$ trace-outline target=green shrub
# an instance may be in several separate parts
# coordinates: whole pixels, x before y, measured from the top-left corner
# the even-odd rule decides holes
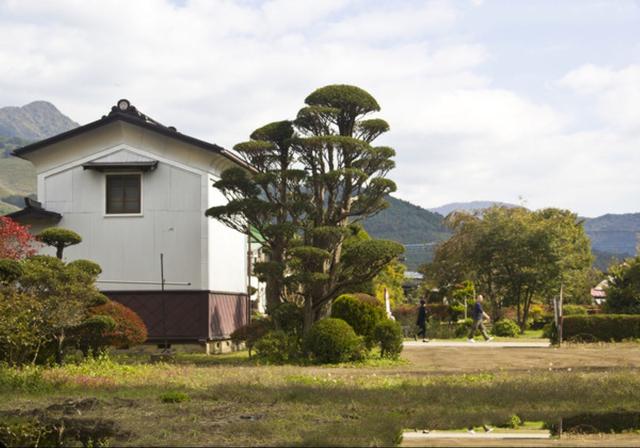
[[[466,305],[460,304],[455,304],[453,305],[449,305],[449,320],[455,322],[459,320],[464,318],[465,306]]]
[[[10,259],[0,259],[0,284],[9,284],[17,281],[23,272],[21,264],[18,261]]]
[[[104,315],[94,315],[85,320],[81,325],[74,329],[72,333],[79,341],[79,346],[86,358],[91,350],[94,357],[99,355],[109,344],[106,334],[115,330],[116,326],[116,322],[112,317]]]
[[[473,320],[471,318],[467,318],[467,319],[457,323],[455,326],[455,337],[467,337],[470,332],[473,324]]]
[[[170,391],[160,394],[160,400],[164,403],[179,403],[183,402],[190,401],[189,395],[183,392],[175,391]]]
[[[301,355],[301,349],[300,340],[296,335],[288,334],[281,330],[271,330],[258,339],[254,346],[257,358],[271,364],[282,364],[295,361],[299,359]]]
[[[132,346],[143,344],[147,338],[147,329],[143,321],[134,311],[123,305],[114,301],[109,301],[102,305],[96,306],[90,309],[90,314],[96,317],[101,316],[110,318],[115,322],[115,326],[111,329],[104,331],[102,335],[104,339],[103,344],[119,348],[128,348]]]
[[[236,343],[244,342],[248,350],[250,351],[254,348],[257,341],[271,330],[273,329],[273,325],[271,319],[266,317],[262,317],[260,318],[253,318],[250,323],[235,330],[230,336],[231,340]]]
[[[301,336],[304,322],[304,311],[301,307],[294,304],[285,302],[277,306],[271,313],[271,318],[276,329],[281,330],[288,334]]]
[[[82,240],[81,236],[72,230],[56,227],[52,227],[44,230],[36,236],[37,240],[56,249],[56,257],[62,260],[64,248],[78,244],[83,241]]]
[[[567,305],[563,305],[562,312],[563,310],[563,316],[578,315],[586,315],[588,314],[587,309],[586,307],[580,305],[566,304]]]
[[[636,339],[640,338],[640,315],[608,314],[598,314],[594,315],[579,316],[577,315],[564,317],[563,322],[563,338],[566,340],[574,339],[588,341],[592,340],[597,341],[619,341],[629,339]]]
[[[100,265],[90,260],[79,259],[68,263],[67,266],[78,269],[84,272],[92,277],[97,278],[102,272]]]
[[[509,319],[501,319],[493,324],[492,333],[497,336],[508,337],[517,337],[520,333],[520,329],[518,325],[513,321]]]
[[[552,319],[552,321],[544,325],[543,329],[542,327],[543,332],[542,334],[543,338],[547,338],[553,343],[557,343],[558,339],[558,335],[557,328],[554,321]]]
[[[370,348],[374,345],[374,328],[380,322],[387,319],[385,311],[381,303],[363,299],[350,294],[344,294],[336,299],[332,305],[331,318],[341,319],[350,325],[357,335],[362,336],[367,347]]]
[[[353,329],[348,323],[341,319],[333,318],[325,318],[315,323],[309,331],[304,340],[304,346],[307,353],[311,355],[314,361],[321,363],[336,363],[356,360],[362,356],[362,339],[358,337]]]
[[[397,359],[402,351],[403,345],[403,334],[401,326],[397,322],[387,319],[377,324],[374,330],[374,338],[376,342],[380,347],[381,357],[386,358]]]

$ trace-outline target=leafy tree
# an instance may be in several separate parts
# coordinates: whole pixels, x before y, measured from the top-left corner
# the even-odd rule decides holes
[[[57,258],[46,256],[34,256],[23,261],[23,273],[19,280],[17,289],[19,292],[38,299],[42,310],[42,319],[40,326],[47,339],[55,342],[55,356],[58,363],[62,363],[63,351],[69,330],[81,324],[89,315],[89,308],[106,302],[106,298],[95,287],[96,276],[77,265],[66,265]]]
[[[610,270],[609,285],[607,289],[607,298],[605,306],[606,310],[611,313],[626,314],[640,314],[640,256],[632,259],[611,268]]]
[[[592,261],[589,241],[577,216],[569,211],[554,209],[546,209],[533,212],[523,208],[493,207],[485,211],[482,217],[466,213],[456,213],[446,218],[454,233],[451,239],[443,243],[437,248],[434,263],[424,271],[441,284],[449,285],[467,279],[472,279],[481,293],[488,297],[495,321],[501,317],[501,310],[504,305],[516,306],[518,326],[524,331],[531,305],[535,299],[552,297],[558,293],[562,285],[588,270]]]
[[[65,248],[74,245],[79,244],[82,240],[81,236],[72,230],[56,227],[43,230],[40,234],[37,235],[37,239],[45,244],[55,248],[56,250],[56,257],[61,260],[63,256],[63,252]]]
[[[383,302],[385,298],[385,289],[387,290],[392,307],[403,302],[404,302],[405,296],[403,287],[404,283],[405,266],[397,260],[394,260],[385,267],[373,280],[374,295]]]
[[[29,232],[27,227],[21,225],[6,217],[0,217],[0,259],[21,259],[35,254],[37,250],[33,236]]]
[[[384,196],[395,190],[395,184],[385,177],[394,164],[391,160],[395,153],[392,148],[372,146],[372,142],[389,128],[385,120],[364,118],[367,114],[380,110],[375,98],[356,86],[332,85],[317,90],[305,99],[307,106],[300,110],[294,122],[276,122],[259,129],[251,135],[251,141],[239,144],[236,148],[243,158],[256,167],[255,173],[239,169],[227,170],[215,185],[230,201],[225,205],[209,209],[206,214],[237,230],[248,233],[251,225],[265,235],[270,261],[255,267],[268,286],[270,303],[277,305],[281,297],[304,302],[304,327],[306,333],[315,321],[327,314],[331,303],[338,295],[374,278],[384,267],[402,253],[403,247],[395,242],[375,240],[348,241],[354,234],[351,224],[378,212],[386,206]]]

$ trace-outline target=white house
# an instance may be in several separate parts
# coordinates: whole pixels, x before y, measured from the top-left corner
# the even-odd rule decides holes
[[[31,225],[34,233],[54,225],[74,230],[82,236],[83,243],[65,249],[65,260],[88,259],[100,264],[102,271],[98,285],[105,294],[135,310],[146,323],[151,341],[206,341],[226,338],[236,328],[247,322],[250,309],[248,294],[248,242],[247,237],[204,215],[210,206],[224,204],[225,199],[212,185],[222,171],[232,166],[251,167],[222,147],[182,134],[172,127],[164,126],[140,112],[124,98],[105,116],[91,123],[14,151],[14,155],[32,162],[37,172],[37,202],[27,200],[25,209],[10,215],[14,220]],[[164,283],[161,277],[161,253],[163,258]]]

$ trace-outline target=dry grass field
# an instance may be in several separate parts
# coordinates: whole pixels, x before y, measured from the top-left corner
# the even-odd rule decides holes
[[[62,424],[64,444],[82,443],[143,446],[258,446],[391,446],[401,443],[401,433],[408,429],[446,429],[486,423],[494,425],[511,421],[516,416],[524,421],[551,421],[580,413],[640,412],[640,343],[590,345],[570,345],[559,349],[469,348],[408,348],[399,362],[373,362],[325,367],[315,366],[259,366],[244,353],[216,356],[182,355],[172,364],[150,364],[138,356],[123,356],[61,367],[22,370],[0,369],[0,439],[13,446],[59,436]],[[574,436],[574,442],[590,446],[598,439],[601,444],[640,443],[637,433],[617,436]]]

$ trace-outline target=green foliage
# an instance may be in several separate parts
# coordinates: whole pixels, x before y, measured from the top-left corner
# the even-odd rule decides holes
[[[161,394],[160,397],[160,401],[164,403],[180,403],[190,401],[190,397],[187,393],[178,391],[169,391]]]
[[[388,292],[391,305],[404,302],[405,297],[403,287],[405,279],[404,280],[405,266],[397,260],[394,260],[387,265],[372,281],[375,295],[381,302],[384,302],[385,296],[385,290]]]
[[[640,314],[640,255],[619,265],[612,267],[610,272],[609,285],[607,289],[607,298],[605,306],[605,310],[610,313],[629,314]]]
[[[492,330],[492,334],[503,337],[517,337],[520,333],[520,327],[513,321],[509,319],[501,319],[493,324]]]
[[[379,110],[379,105],[371,95],[358,87],[345,85],[330,85],[316,90],[305,100],[307,105],[298,114],[295,122],[278,121],[259,128],[251,134],[251,140],[235,146],[236,151],[255,168],[254,172],[236,168],[226,171],[214,185],[228,200],[228,204],[208,209],[208,215],[241,232],[248,233],[253,227],[264,237],[263,250],[269,257],[269,263],[257,266],[259,275],[267,284],[267,310],[270,314],[283,301],[305,302],[304,328],[306,332],[341,293],[360,289],[403,252],[402,245],[388,241],[360,241],[349,244],[351,224],[386,208],[385,196],[394,191],[397,186],[385,176],[394,166],[392,148],[371,146],[372,141],[390,128],[388,124],[380,118],[363,119],[366,114]]]
[[[52,227],[44,230],[37,235],[38,240],[45,244],[55,248],[57,258],[62,259],[63,254],[63,250],[67,247],[78,244],[82,241],[81,236],[72,230],[56,227]]]
[[[563,319],[563,337],[565,340],[592,341],[620,341],[628,339],[640,339],[640,315],[608,314],[597,314],[582,316],[568,316]]]
[[[275,327],[276,328],[283,331],[287,334],[294,336],[302,337],[304,317],[303,309],[295,304],[286,302],[277,306],[272,312],[271,317]]]
[[[320,363],[336,363],[352,361],[362,357],[362,340],[356,334],[349,324],[342,319],[330,318],[326,318],[316,322],[305,337],[304,342],[305,351],[310,354],[314,361]]]
[[[37,360],[45,361],[49,352],[55,355],[58,362],[62,361],[64,347],[72,342],[71,334],[89,315],[89,308],[105,301],[105,297],[95,287],[95,267],[89,272],[81,267],[89,264],[65,265],[60,259],[46,256],[33,256],[21,261],[21,276],[13,283],[4,285],[0,291],[2,306],[8,312],[0,314],[0,327],[7,329],[0,332],[5,335],[5,342],[12,352],[8,355],[13,363],[33,362]],[[12,328],[19,329],[14,335],[10,335]]]
[[[14,282],[21,276],[23,271],[21,265],[18,261],[9,259],[0,259],[0,284],[9,284]]]
[[[265,362],[272,364],[282,364],[294,362],[300,359],[301,353],[301,344],[300,339],[297,335],[289,334],[281,330],[271,330],[258,339],[254,346],[257,358]]]
[[[88,318],[72,331],[73,337],[78,340],[78,344],[85,357],[92,355],[95,357],[102,353],[108,345],[105,335],[114,330],[116,326],[116,322],[112,317],[104,315],[96,315]]]
[[[48,340],[48,335],[45,331],[44,325],[43,305],[34,295],[22,293],[10,288],[1,288],[0,293],[0,361],[6,362],[10,365],[20,365],[31,362],[37,354],[39,347]]]
[[[389,319],[385,319],[377,324],[374,329],[374,339],[379,346],[381,355],[384,358],[397,359],[402,351],[403,345],[403,333],[400,324]]]
[[[586,307],[578,305],[567,304],[562,307],[563,316],[578,315],[586,315],[588,314],[587,309]]]
[[[361,299],[354,295],[348,294],[344,294],[337,298],[332,305],[331,313],[331,317],[343,320],[348,323],[358,336],[362,336],[367,347],[371,348],[375,341],[375,336],[374,332],[375,328],[378,324],[386,319],[386,313],[381,303],[376,301],[373,303]]]
[[[243,342],[245,343],[248,350],[251,351],[255,346],[258,340],[273,329],[273,324],[270,318],[253,318],[249,324],[241,327],[234,331],[230,336],[231,340],[237,344]]]
[[[77,259],[67,264],[68,267],[78,269],[84,272],[90,276],[97,279],[97,278],[102,272],[100,265],[92,261],[83,259]]]
[[[129,308],[115,301],[108,301],[107,303],[90,308],[91,319],[101,319],[108,324],[102,326],[102,330],[99,335],[100,337],[100,344],[104,346],[111,346],[117,348],[127,348],[142,344],[146,341],[148,335],[146,326],[138,314]],[[109,321],[113,321],[114,325],[110,325]]]
[[[468,279],[473,280],[477,290],[487,296],[489,306],[495,317],[499,317],[503,306],[515,306],[517,310],[517,323],[523,331],[528,321],[530,307],[537,298],[557,294],[562,284],[568,283],[572,278],[589,270],[592,259],[589,242],[581,222],[575,214],[565,210],[545,209],[532,212],[524,208],[493,207],[485,210],[482,216],[465,213],[453,213],[445,219],[455,234],[437,248],[435,261],[424,270],[428,279],[439,285],[456,284]]]

